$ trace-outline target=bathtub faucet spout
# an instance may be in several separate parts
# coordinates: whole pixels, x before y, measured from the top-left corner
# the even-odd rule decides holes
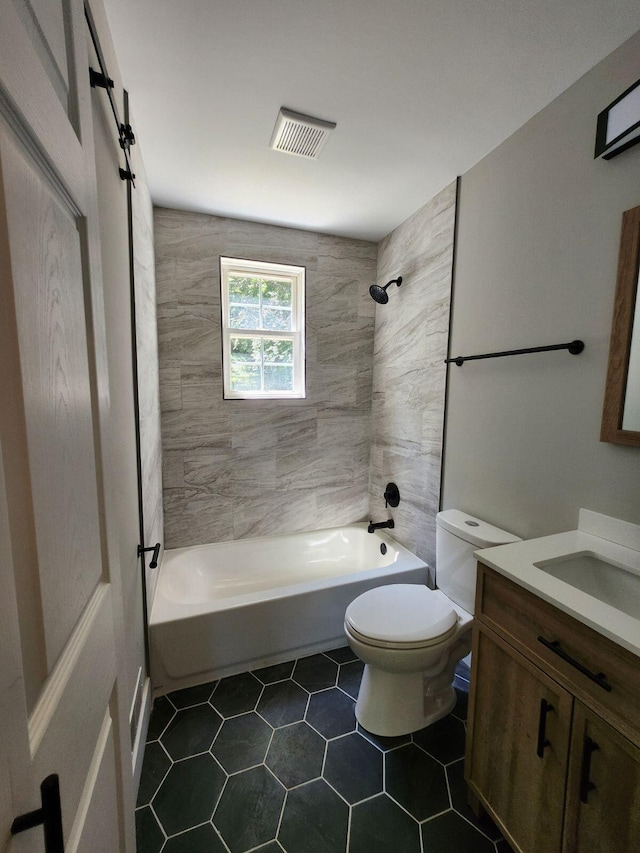
[[[386,528],[394,528],[395,524],[393,519],[389,519],[388,521],[380,522],[377,523],[369,522],[368,529],[368,533],[372,533],[376,530]]]

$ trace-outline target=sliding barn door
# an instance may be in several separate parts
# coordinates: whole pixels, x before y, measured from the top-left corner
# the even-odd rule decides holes
[[[105,437],[109,428],[109,412],[89,90],[86,26],[82,3],[75,0],[2,0],[0,7],[0,477],[0,793],[1,848],[6,851],[45,851],[44,829],[39,825],[10,837],[12,819],[41,807],[40,782],[54,774],[58,777],[64,850],[112,853],[133,849],[126,805],[132,794],[118,709],[119,583],[106,515],[103,478]]]

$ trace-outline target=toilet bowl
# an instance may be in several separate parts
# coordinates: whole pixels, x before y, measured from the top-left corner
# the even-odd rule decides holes
[[[360,596],[349,605],[345,614],[345,631],[349,645],[365,666],[356,706],[356,717],[363,727],[374,734],[392,736],[404,734],[421,729],[449,713],[456,703],[456,695],[452,685],[456,663],[470,651],[472,615],[452,605],[443,593],[420,585],[398,584],[373,589]]]
[[[447,510],[437,515],[436,567],[439,589],[432,590],[423,585],[395,584],[374,588],[356,598],[346,609],[344,628],[348,644],[365,665],[355,710],[357,721],[367,730],[380,736],[397,736],[419,730],[445,716],[453,709],[456,699],[453,683],[457,663],[470,652],[475,590],[476,563],[473,553],[476,548],[519,541],[517,537],[457,510]]]

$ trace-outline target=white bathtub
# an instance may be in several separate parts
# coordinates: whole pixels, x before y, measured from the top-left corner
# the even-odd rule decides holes
[[[372,587],[392,583],[427,583],[427,565],[381,530],[369,535],[366,522],[340,528],[168,550],[164,552],[150,619],[150,636],[152,681],[156,695],[222,677],[345,645],[343,622],[345,608],[354,598]]]

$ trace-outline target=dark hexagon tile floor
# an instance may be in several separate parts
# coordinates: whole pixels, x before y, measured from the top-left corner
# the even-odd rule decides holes
[[[243,853],[275,839],[286,794],[285,788],[265,766],[262,765],[229,777],[213,817],[213,824],[232,853]]]
[[[160,740],[170,758],[174,761],[192,756],[209,750],[222,724],[222,717],[206,703],[179,710],[175,715],[162,734]]]
[[[275,730],[267,755],[265,763],[282,783],[288,788],[292,788],[316,778],[321,775],[326,745],[326,741],[304,721]]]
[[[294,789],[288,792],[278,838],[280,843],[288,853],[343,853],[346,849],[349,818],[349,809],[345,803],[323,779],[317,779]]]
[[[307,721],[322,735],[328,739],[354,731],[356,727],[356,720],[354,711],[355,703],[353,699],[338,688],[331,688],[314,693],[310,698],[306,716]]]
[[[275,728],[303,720],[309,699],[309,693],[291,680],[287,679],[276,683],[270,683],[265,686],[257,706],[258,713],[271,725]]]
[[[253,766],[263,763],[273,732],[272,727],[253,711],[229,719],[224,722],[211,748],[211,752],[229,775],[247,769]]]
[[[293,680],[310,692],[332,687],[336,684],[339,665],[323,654],[319,654],[300,659],[296,662],[293,673]]]
[[[414,743],[410,743],[389,752],[385,755],[385,782],[386,792],[406,811],[418,821],[425,820],[447,810],[450,806],[444,767],[424,752]]]
[[[349,804],[353,804],[383,792],[383,769],[384,757],[380,750],[356,732],[347,735],[336,738],[328,742],[323,776],[327,781]]]
[[[356,724],[354,710],[363,667],[348,646],[298,660],[267,667],[172,693],[155,701],[151,717],[136,810],[137,853],[347,853],[508,853],[509,849],[489,820],[478,821],[467,804],[463,768],[469,670],[461,664],[455,679],[457,702],[451,715],[414,735],[390,738],[375,736]]]

